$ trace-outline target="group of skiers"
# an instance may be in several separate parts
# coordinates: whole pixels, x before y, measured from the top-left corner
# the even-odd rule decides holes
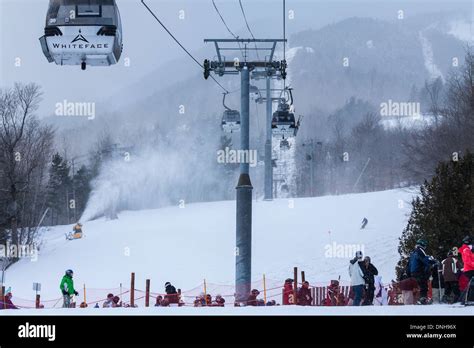
[[[404,304],[415,304],[415,295],[420,294],[417,303],[423,305],[433,303],[428,297],[429,280],[431,280],[432,287],[440,291],[443,287],[445,291],[443,298],[439,292],[440,302],[448,303],[459,302],[464,304],[467,298],[472,303],[474,295],[474,250],[471,236],[466,236],[462,241],[462,246],[449,251],[446,258],[441,262],[437,261],[426,253],[428,243],[423,239],[417,240],[415,248],[410,255],[406,270],[400,282],[396,284],[401,290]],[[367,305],[387,304],[387,292],[382,283],[377,268],[373,265],[369,256],[364,256],[359,250],[349,264],[349,274],[351,281],[351,289],[348,301],[339,291],[339,281],[332,281],[327,290],[327,298],[320,304],[325,305],[350,305],[354,306]],[[304,306],[313,305],[313,299],[308,280],[304,281],[301,286],[295,290],[293,286],[293,279],[287,278],[283,286],[283,294],[282,305],[288,305],[295,304]],[[65,273],[60,283],[60,289],[63,296],[63,308],[75,307],[74,298],[79,293],[74,289],[73,271],[69,268]],[[155,306],[184,305],[180,294],[170,282],[165,282],[165,296],[157,295]],[[272,300],[265,303],[264,299],[258,299],[260,292],[256,289],[252,289],[246,301],[235,302],[235,306],[268,306],[277,305],[276,301]],[[217,295],[213,301],[211,294],[202,294],[194,299],[194,307],[209,306],[224,307],[225,300],[221,295]],[[0,297],[0,309],[14,309],[18,308],[13,304],[11,290],[7,290],[4,295]],[[127,306],[122,304],[119,297],[109,293],[103,305],[104,308]],[[462,266],[456,256],[461,255]],[[80,306],[86,307],[87,303]]]
[[[417,240],[415,248],[410,255],[406,271],[401,280],[400,286],[404,295],[404,303],[410,304],[413,302],[412,291],[419,291],[419,299],[416,303],[422,305],[431,304],[432,300],[428,299],[428,285],[431,277],[433,288],[438,290],[441,299],[441,289],[444,285],[445,293],[440,302],[450,303],[457,302],[464,304],[469,295],[474,295],[469,289],[472,285],[471,279],[474,277],[474,251],[471,236],[465,236],[462,241],[462,246],[449,251],[446,258],[441,263],[428,255],[426,251],[428,244],[424,239]],[[457,254],[461,255],[462,269],[457,258]]]

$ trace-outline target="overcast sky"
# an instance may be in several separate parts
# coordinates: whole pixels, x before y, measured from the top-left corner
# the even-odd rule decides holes
[[[39,83],[43,88],[45,98],[41,108],[41,115],[53,112],[55,103],[62,100],[87,101],[110,96],[165,64],[171,69],[180,69],[173,62],[176,58],[183,59],[184,53],[155,21],[138,0],[116,0],[121,12],[124,40],[124,52],[120,62],[116,66],[91,68],[84,72],[78,67],[61,67],[47,61],[42,52],[38,39],[43,33],[48,0],[0,0],[0,87],[11,86],[15,81]],[[287,9],[294,11],[295,18],[287,22],[287,34],[306,29],[314,29],[350,17],[375,17],[394,21],[398,10],[403,9],[407,17],[430,11],[433,12],[459,10],[465,13],[473,10],[471,0],[412,0],[406,1],[384,0],[365,1],[331,0],[322,1],[314,0],[287,0]],[[203,38],[229,38],[230,36],[214,10],[211,0],[146,0],[149,5],[183,44],[192,51],[203,48]],[[282,0],[242,0],[251,27],[257,39],[264,36],[282,37]],[[215,0],[230,28],[240,36],[248,36],[237,0]],[[124,67],[123,63],[126,57],[130,58],[131,67]],[[14,67],[16,57],[21,58],[21,67]],[[185,20],[179,19],[179,10],[184,10]],[[197,56],[200,61],[206,57]],[[198,66],[195,72],[200,73]],[[188,64],[196,64],[189,60]]]

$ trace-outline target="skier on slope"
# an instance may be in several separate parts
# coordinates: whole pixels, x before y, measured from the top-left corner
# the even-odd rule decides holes
[[[374,299],[375,283],[375,278],[378,274],[377,268],[372,264],[369,256],[365,256],[364,261],[360,265],[362,270],[364,274],[365,286],[365,296],[362,305],[372,305]]]
[[[361,268],[360,262],[362,261],[363,256],[362,251],[357,251],[354,259],[350,260],[349,270],[349,274],[351,278],[351,284],[354,294],[353,306],[359,306],[362,298],[365,282],[364,278],[364,274]]]
[[[416,242],[415,248],[410,256],[407,269],[409,277],[414,277],[418,284],[420,291],[420,298],[417,303],[423,305],[430,304],[427,297],[428,293],[428,280],[430,276],[431,272],[431,266],[436,263],[432,256],[428,256],[425,251],[428,244],[426,240],[420,239]]]
[[[71,299],[73,295],[78,295],[78,292],[74,289],[73,276],[73,271],[69,269],[65,273],[65,274],[62,279],[60,285],[60,289],[62,293],[63,297],[63,308],[70,308],[71,306]]]
[[[361,228],[359,229],[365,229],[365,228],[368,223],[368,219],[365,217],[364,217],[361,224]]]

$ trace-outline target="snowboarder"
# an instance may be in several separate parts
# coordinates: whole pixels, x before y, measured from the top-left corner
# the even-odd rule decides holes
[[[420,298],[417,303],[423,305],[431,303],[428,299],[428,280],[430,276],[431,272],[431,266],[436,262],[432,257],[427,255],[425,251],[428,244],[426,240],[422,239],[417,240],[415,248],[411,254],[409,259],[407,272],[409,277],[414,277],[417,281],[420,292]]]
[[[312,300],[311,291],[309,288],[309,283],[308,281],[304,281],[301,288],[298,290],[297,297],[297,304],[300,305],[304,306],[308,306],[312,305]]]
[[[72,300],[74,295],[77,296],[78,292],[74,289],[73,276],[73,271],[69,269],[65,273],[65,274],[62,279],[60,285],[60,289],[62,293],[63,297],[63,308],[69,308],[73,306]]]
[[[444,280],[445,288],[445,292],[443,297],[442,302],[447,303],[451,303],[455,302],[459,299],[460,293],[458,285],[458,262],[454,255],[453,251],[449,251],[446,259],[442,261],[442,273]],[[454,294],[454,300],[450,298],[452,293]]]
[[[362,270],[364,274],[365,286],[365,296],[362,305],[372,305],[374,299],[375,283],[375,278],[378,274],[377,268],[372,264],[369,256],[365,256],[364,261],[360,265]]]
[[[291,305],[295,303],[293,287],[293,279],[289,278],[287,279],[286,279],[284,284],[283,299],[283,305]]]
[[[168,300],[169,303],[179,303],[178,293],[177,293],[176,289],[170,282],[166,282],[165,285],[165,290],[166,294],[165,296],[165,300]]]
[[[361,301],[365,282],[364,278],[364,274],[359,263],[363,257],[362,251],[357,251],[355,257],[350,261],[349,270],[349,274],[351,278],[351,284],[354,294],[353,306],[359,306]]]
[[[361,228],[359,229],[365,229],[365,228],[368,223],[368,220],[365,216],[362,221]]]

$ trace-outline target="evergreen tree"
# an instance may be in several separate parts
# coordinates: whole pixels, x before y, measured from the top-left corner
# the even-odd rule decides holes
[[[466,235],[471,234],[474,226],[474,155],[468,152],[463,157],[446,162],[440,162],[436,170],[436,174],[429,182],[425,181],[420,190],[420,195],[412,201],[412,211],[407,225],[403,232],[398,249],[400,256],[400,260],[397,265],[396,270],[399,279],[405,270],[410,252],[414,249],[416,240],[423,238],[428,242],[428,253],[440,260],[446,257],[447,252],[456,246],[460,246],[462,238]]]
[[[58,153],[54,154],[49,172],[49,180],[47,188],[47,204],[50,209],[51,223],[53,225],[65,223],[70,223],[68,218],[69,208],[69,200],[72,199],[72,193],[71,180],[69,176],[69,167],[66,160],[61,157]]]
[[[90,184],[92,177],[91,171],[83,164],[74,176],[74,181],[76,202],[76,215],[78,218],[81,216],[85,209],[91,190]]]

